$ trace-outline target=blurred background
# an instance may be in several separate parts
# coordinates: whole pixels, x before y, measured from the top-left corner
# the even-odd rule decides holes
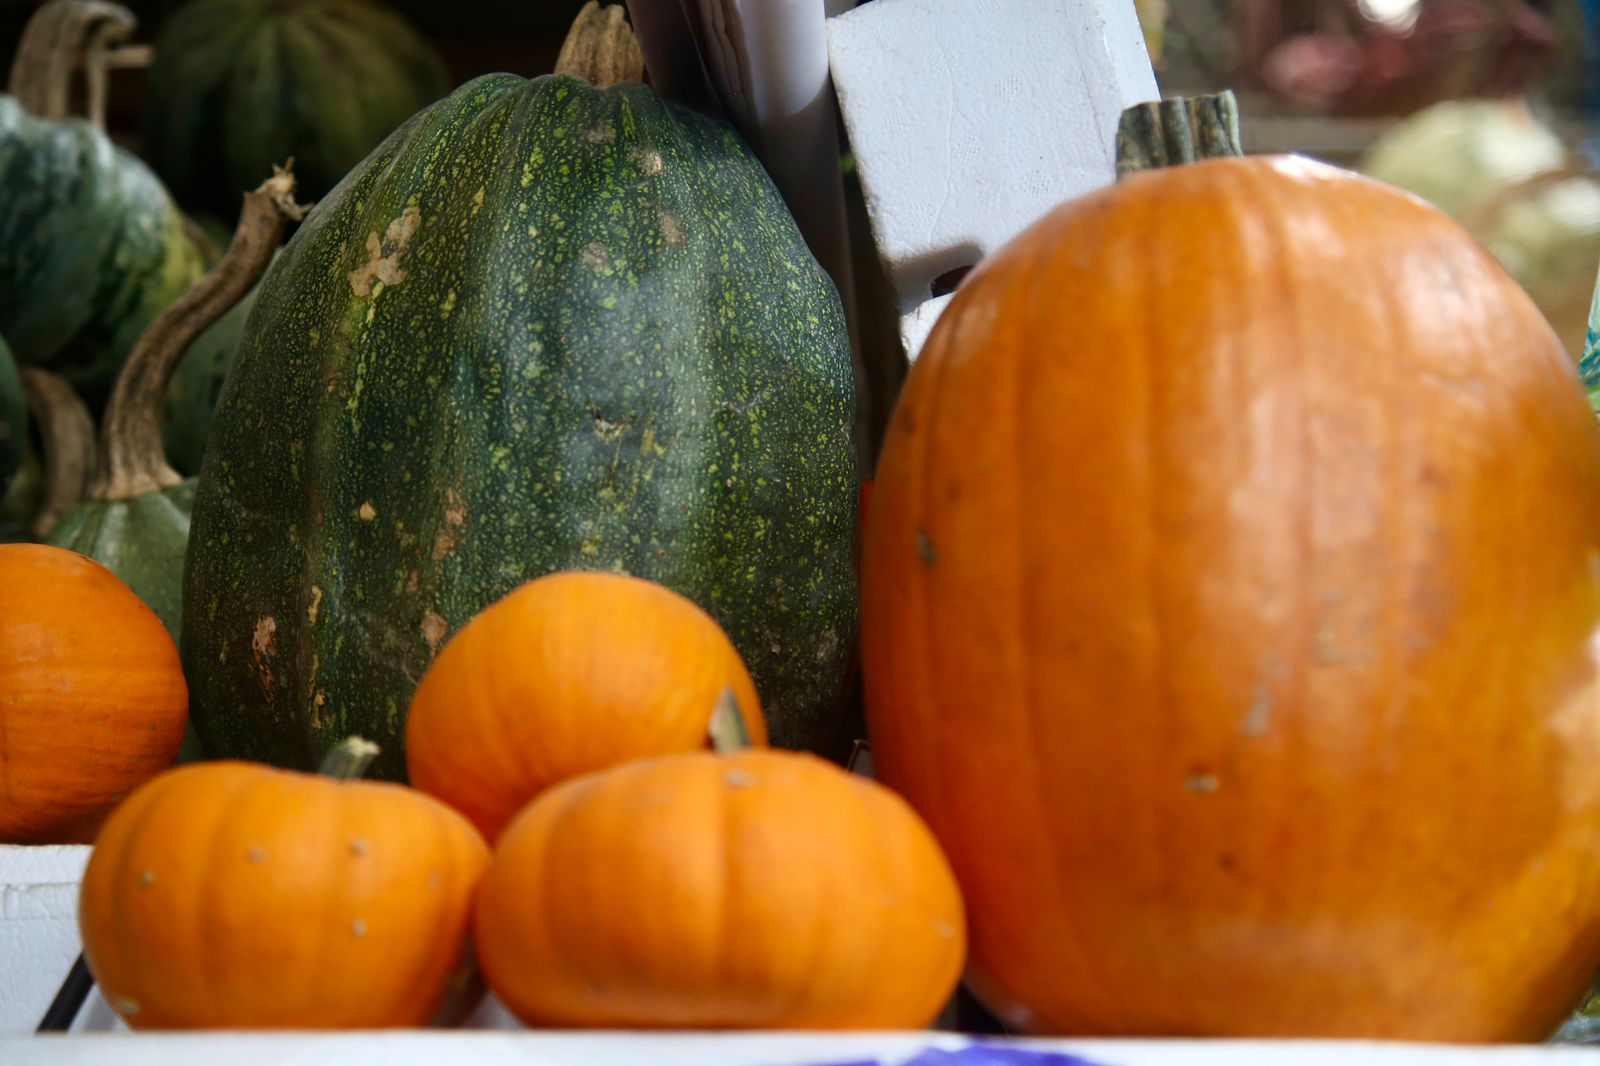
[[[1457,217],[1484,242],[1533,295],[1574,353],[1581,347],[1600,247],[1600,0],[1136,0],[1164,95],[1172,96],[1234,88],[1240,97],[1244,146],[1251,152],[1295,151],[1366,172],[1415,191]],[[581,0],[387,0],[442,54],[454,83],[496,69],[531,75],[549,71]],[[114,75],[108,118],[112,136],[137,150],[144,71],[123,69]],[[9,55],[37,0],[0,0],[0,54]],[[149,42],[181,0],[126,0],[141,20],[137,39]]]

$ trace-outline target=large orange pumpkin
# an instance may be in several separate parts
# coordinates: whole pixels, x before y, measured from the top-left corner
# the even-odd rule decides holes
[[[647,756],[707,748],[710,715],[724,692],[732,691],[756,744],[764,746],[768,738],[755,686],[737,651],[719,625],[693,602],[655,582],[604,572],[559,572],[526,583],[475,616],[437,655],[415,692],[406,723],[406,755],[410,783],[451,803],[493,841],[516,813],[541,792],[572,777]]]
[[[156,615],[107,568],[77,553],[36,544],[0,544],[0,843],[55,843],[88,841],[107,812],[134,787],[172,765],[177,756],[187,718],[187,691],[175,646]]]
[[[335,780],[239,762],[206,762],[175,769],[136,791],[107,821],[96,842],[82,885],[79,917],[86,961],[108,1002],[133,1028],[343,1028],[417,1026],[436,1018],[470,982],[466,951],[472,897],[489,857],[487,847],[469,822],[433,798],[393,784]]]
[[[959,891],[935,840],[905,803],[888,791],[809,755],[754,750],[735,755],[703,753],[660,757],[570,781],[536,800],[505,830],[480,894],[475,922],[478,955],[491,988],[512,1011],[531,1024],[607,1028],[913,1028],[929,1024],[953,990],[964,959],[964,922]]]
[[[880,462],[864,547],[864,671],[877,772],[921,811],[947,850],[969,903],[974,988],[1015,1027],[1080,1034],[1306,1035],[1493,1040],[1539,1038],[1552,1028],[1600,965],[1600,701],[1594,644],[1600,616],[1600,438],[1568,357],[1531,302],[1455,222],[1398,191],[1298,158],[1222,159],[1142,174],[1053,211],[967,277],[907,379]]]

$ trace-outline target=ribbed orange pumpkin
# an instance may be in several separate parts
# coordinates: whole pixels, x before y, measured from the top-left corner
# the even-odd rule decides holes
[[[975,988],[1016,1027],[1080,1034],[1310,1035],[1491,1040],[1539,1038],[1553,1027],[1600,965],[1600,700],[1594,643],[1600,618],[1600,438],[1568,357],[1530,301],[1456,223],[1400,192],[1300,159],[1217,160],[1142,174],[1053,211],[967,277],[908,377],[879,464],[864,550],[864,669],[877,772],[921,811],[949,853],[969,903]]]
[[[419,1026],[431,1020],[464,988],[471,973],[466,954],[472,897],[489,851],[468,821],[429,796],[392,784],[334,780],[239,762],[207,762],[176,769],[145,785],[116,810],[99,835],[82,883],[79,919],[86,959],[109,1004],[134,1028],[345,1028]]]
[[[186,724],[187,692],[175,645],[157,617],[109,569],[77,553],[36,544],[0,544],[0,843],[55,843],[88,841],[109,810],[129,791],[175,762]]]
[[[731,688],[756,745],[765,746],[768,737],[754,684],[737,651],[717,623],[692,601],[652,581],[612,573],[563,571],[530,581],[475,616],[440,652],[416,689],[406,723],[406,753],[410,783],[451,803],[493,841],[513,816],[539,793],[572,777],[647,756],[707,748],[707,726],[720,697]]]
[[[478,955],[491,987],[509,1008],[530,1024],[609,1028],[915,1028],[931,1022],[955,987],[966,947],[961,899],[950,869],[930,833],[904,802],[881,787],[808,755],[749,750],[735,755],[703,753],[660,757],[567,782],[534,801],[505,831],[479,896],[476,930]]]

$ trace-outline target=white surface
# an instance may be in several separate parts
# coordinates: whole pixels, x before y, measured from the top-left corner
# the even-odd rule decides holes
[[[84,846],[22,847],[0,845],[0,1034],[32,1032],[78,953],[79,939],[76,923],[78,887],[90,849]],[[0,1052],[0,1064],[10,1061]]]
[[[211,1066],[305,1066],[330,1062],[343,1066],[489,1066],[532,1063],[541,1066],[817,1066],[874,1060],[893,1066],[930,1047],[958,1048],[967,1040],[923,1034],[808,1035],[777,1033],[730,1035],[627,1033],[450,1033],[413,1031],[364,1034],[138,1034],[0,1039],[0,1061],[9,1066]],[[1348,1066],[1546,1066],[1596,1062],[1596,1053],[1578,1049],[1507,1048],[1493,1049],[1326,1043],[1016,1041],[1017,1046],[1075,1054],[1098,1066]]]
[[[125,1030],[97,994],[91,996],[70,1035],[32,1036],[33,1030],[79,950],[76,922],[77,888],[90,850],[86,847],[0,847],[0,1064],[11,1066],[65,1066],[99,1064],[122,1066],[255,1066],[336,1062],[343,1066],[474,1066],[478,1064],[537,1063],[541,1066],[688,1066],[800,1066],[876,1059],[887,1064],[901,1063],[927,1047],[959,1048],[970,1041],[954,1034],[716,1034],[542,1033],[524,1031],[492,997],[470,1018],[468,1030],[317,1034],[216,1033],[134,1034]],[[1290,1062],[1300,1066],[1346,1066],[1358,1058],[1363,1066],[1505,1066],[1600,1061],[1594,1050],[1530,1046],[1498,1049],[1448,1048],[1395,1044],[1231,1042],[1016,1041],[1017,1046],[1072,1052],[1099,1066],[1254,1066]]]
[[[1059,203],[1114,181],[1114,133],[1124,108],[1159,96],[1132,0],[875,0],[828,21],[831,73],[865,192],[875,243],[896,291],[902,316],[912,316],[929,297],[932,280],[953,268],[971,265]],[[901,323],[913,357],[941,304]]]

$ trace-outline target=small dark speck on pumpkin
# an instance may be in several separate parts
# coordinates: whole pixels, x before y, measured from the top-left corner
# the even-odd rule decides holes
[[[1219,778],[1213,773],[1201,771],[1192,773],[1186,778],[1185,786],[1190,792],[1198,794],[1208,794],[1215,793],[1220,787]]]
[[[247,850],[247,857],[250,862],[254,864],[259,864],[264,862],[267,856],[265,851],[260,845],[251,845]]]
[[[1231,872],[1237,869],[1237,860],[1234,855],[1227,853],[1222,853],[1218,858],[1218,864],[1220,869]]]
[[[937,564],[939,560],[939,555],[931,540],[923,530],[919,529],[915,533],[917,551],[924,563],[930,566]]]

